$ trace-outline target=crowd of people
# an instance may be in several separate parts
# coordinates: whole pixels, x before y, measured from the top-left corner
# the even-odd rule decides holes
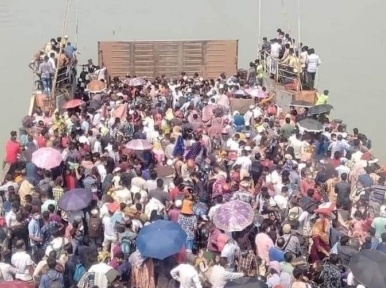
[[[291,108],[288,114],[274,104],[263,84],[263,66],[269,56],[264,56],[252,63],[248,72],[228,76],[224,73],[216,79],[204,79],[197,74],[189,75],[183,72],[173,80],[161,75],[153,80],[127,75],[125,79],[113,78],[104,92],[90,93],[86,88],[91,78],[86,75],[98,69],[91,61],[80,77],[74,107],[53,112],[36,109],[33,115],[25,117],[19,133],[12,131],[6,146],[5,161],[9,168],[0,190],[2,218],[0,234],[1,250],[0,281],[16,281],[41,288],[72,287],[86,288],[125,287],[142,288],[165,287],[197,288],[206,287],[220,288],[228,286],[281,288],[342,287],[375,287],[358,278],[349,260],[367,249],[386,253],[385,171],[377,166],[371,154],[371,141],[356,129],[350,135],[326,115],[322,132],[316,133],[298,129],[297,123],[307,117],[307,109]],[[289,36],[280,30],[276,38],[263,44],[262,50],[275,61],[291,66],[296,73],[305,74],[304,81],[312,88],[316,69],[320,62],[311,49],[296,46]],[[184,242],[177,253],[155,258],[146,255],[144,245],[139,245],[139,238],[147,226],[154,227],[163,221],[177,222],[184,233]],[[244,114],[232,109],[231,98],[248,98],[253,89],[259,92]],[[328,92],[318,96],[322,105],[328,101]],[[363,268],[371,275],[370,264],[363,263]]]

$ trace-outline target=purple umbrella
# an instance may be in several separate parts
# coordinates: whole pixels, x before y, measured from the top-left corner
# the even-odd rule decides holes
[[[91,201],[92,199],[92,193],[86,190],[81,188],[76,188],[78,189],[73,189],[66,192],[63,195],[59,200],[58,203],[59,208],[66,211],[75,211],[83,209],[87,207]]]
[[[219,207],[214,214],[213,221],[217,228],[229,232],[237,231],[241,231],[252,223],[254,219],[254,212],[250,204],[239,200],[235,200],[224,204]]]

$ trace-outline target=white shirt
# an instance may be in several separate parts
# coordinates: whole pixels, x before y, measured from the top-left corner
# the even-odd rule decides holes
[[[12,210],[8,213],[7,214],[5,218],[7,226],[7,227],[11,227],[17,223],[16,216],[16,215]]]
[[[228,266],[228,270],[230,271],[234,271],[235,269],[235,257],[240,253],[240,249],[236,244],[232,242],[227,242],[229,243],[225,244],[221,252],[221,257],[223,257],[227,258]]]
[[[243,277],[243,273],[237,273],[226,271],[225,268],[219,265],[214,265],[212,269],[209,281],[212,285],[212,288],[224,288],[228,281]]]
[[[239,149],[239,145],[238,142],[237,142],[232,139],[228,139],[227,143],[226,144],[227,147],[231,150],[237,150]]]
[[[114,226],[111,220],[111,217],[109,216],[104,216],[102,220],[102,221],[104,228],[104,235],[108,237],[115,237],[116,235],[115,231],[114,230]]]
[[[55,72],[56,69],[55,60],[53,58],[49,57],[48,63],[51,63],[52,67]]]
[[[93,272],[95,273],[95,277],[94,284],[99,287],[107,287],[109,283],[108,284],[108,280],[106,276],[106,272],[107,272],[113,268],[105,263],[102,262],[97,264],[92,265],[88,271],[89,272]]]
[[[250,168],[252,164],[252,162],[249,156],[240,156],[242,157],[238,157],[234,165],[241,165],[241,168],[247,170],[249,173],[250,169]]]
[[[29,273],[27,266],[31,266],[35,263],[32,260],[30,255],[25,252],[27,251],[18,251],[12,255],[11,262],[12,265],[16,268],[17,272],[15,276],[16,279],[24,281],[28,281],[32,280],[32,276]]]
[[[314,73],[316,73],[319,65],[321,64],[321,61],[318,55],[314,54],[310,54],[312,55],[308,55],[308,57],[306,61],[307,65],[307,72]]]
[[[244,119],[245,125],[249,125],[251,124],[251,120],[253,116],[254,115],[252,110],[248,110],[244,115]]]
[[[271,45],[271,51],[270,56],[275,58],[279,58],[280,54],[281,49],[282,51],[282,46],[278,43],[274,43],[272,44]]]
[[[10,264],[4,262],[0,262],[0,268],[2,276],[5,282],[6,281],[12,281],[14,280],[13,276],[16,275],[16,274],[18,270],[10,265]]]
[[[259,107],[255,107],[257,108],[253,109],[253,116],[254,118],[258,118],[262,116],[263,114],[263,113]]]
[[[338,171],[339,175],[339,177],[344,173],[346,173],[348,176],[350,172],[350,168],[344,165],[340,165],[334,169],[337,171]]]
[[[301,159],[304,148],[303,149],[304,145],[303,141],[300,140],[296,138],[295,134],[294,136],[289,137],[289,147],[292,147],[294,150],[294,155],[296,160]]]
[[[180,288],[201,288],[202,286],[199,277],[198,273],[195,268],[191,265],[187,264],[181,264],[171,270],[170,274],[171,274],[172,278],[179,282],[180,282]]]
[[[288,206],[288,199],[285,197],[281,195],[275,195],[274,198],[274,200],[279,208],[282,209],[286,209]]]
[[[101,142],[97,140],[98,141],[95,141],[92,151],[92,153],[98,153],[102,154],[102,147]]]

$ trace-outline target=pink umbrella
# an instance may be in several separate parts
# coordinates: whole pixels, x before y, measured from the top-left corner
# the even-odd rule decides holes
[[[139,139],[133,139],[135,140],[131,140],[126,146],[127,149],[139,151],[148,150],[152,149],[152,144],[151,144],[145,140]]]
[[[249,203],[243,201],[235,200],[226,203],[220,206],[216,211],[213,218],[213,222],[216,226],[216,227],[220,229],[228,232],[241,231],[245,228],[249,226],[253,221],[255,216],[254,211]]]
[[[247,94],[248,93],[251,97],[257,97],[259,93],[259,89],[255,88],[250,88],[245,90]]]
[[[32,163],[36,165],[37,167],[49,170],[51,169],[59,166],[63,160],[61,153],[57,150],[53,148],[49,147],[44,147],[39,149],[32,154]]]
[[[266,98],[267,96],[267,94],[263,91],[257,88],[253,88],[251,89],[247,89],[246,92],[252,97],[262,98]]]

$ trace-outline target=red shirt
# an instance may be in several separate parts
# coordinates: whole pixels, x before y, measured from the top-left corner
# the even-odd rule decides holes
[[[337,168],[341,163],[339,162],[342,162],[338,159],[333,158],[333,160],[332,158],[330,162],[331,164],[334,168]]]
[[[21,147],[19,143],[11,140],[9,140],[6,145],[6,153],[5,162],[8,163],[13,164],[17,162],[17,156],[20,152],[21,154]]]
[[[35,138],[37,139],[36,140],[39,148],[46,147],[46,140],[43,136],[39,136]]]

